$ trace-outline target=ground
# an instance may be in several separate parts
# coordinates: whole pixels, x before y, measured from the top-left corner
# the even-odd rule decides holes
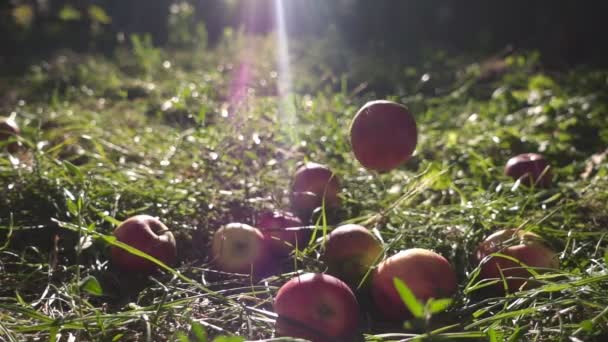
[[[411,246],[432,249],[448,258],[458,272],[459,289],[450,308],[406,329],[386,325],[375,314],[364,313],[360,329],[368,341],[397,340],[417,337],[501,341],[601,340],[607,336],[608,279],[605,231],[608,223],[608,125],[608,72],[585,68],[556,71],[546,70],[534,52],[517,52],[505,57],[452,57],[440,53],[414,65],[357,54],[324,41],[292,46],[292,78],[296,95],[280,99],[275,88],[280,75],[275,68],[274,38],[230,36],[213,49],[165,51],[141,41],[134,49],[121,48],[112,57],[62,52],[31,66],[25,75],[5,77],[0,82],[2,112],[6,116],[14,115],[22,130],[22,148],[15,154],[0,153],[0,338],[9,341],[32,340],[197,340],[224,335],[255,339],[273,337],[272,297],[296,271],[323,271],[316,243],[286,262],[281,273],[253,283],[249,278],[215,273],[208,264],[212,232],[228,222],[252,223],[260,209],[288,208],[288,187],[297,164],[309,160],[329,165],[341,179],[342,209],[316,224],[321,235],[338,222],[363,223],[380,234],[388,256]],[[559,254],[561,270],[539,275],[543,286],[505,296],[483,296],[470,258],[477,244],[494,230],[519,226],[541,235]],[[419,140],[414,158],[395,170],[380,175],[361,168],[351,152],[347,127],[358,108],[370,99],[390,99],[407,105],[418,120]],[[141,213],[157,216],[177,235],[180,262],[177,266],[150,276],[122,273],[108,262],[112,231],[122,219]],[[510,156],[525,152],[542,152],[554,166],[554,185],[545,189],[524,187],[503,175],[503,167]]]

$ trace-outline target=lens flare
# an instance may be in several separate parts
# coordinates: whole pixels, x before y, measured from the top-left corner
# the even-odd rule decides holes
[[[281,124],[288,125],[295,124],[295,111],[294,98],[292,86],[292,80],[290,67],[288,38],[287,27],[285,18],[286,14],[284,0],[274,0],[275,4],[275,11],[277,38],[278,87],[279,105],[279,119]]]

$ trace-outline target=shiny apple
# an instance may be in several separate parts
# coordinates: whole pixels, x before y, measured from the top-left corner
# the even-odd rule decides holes
[[[339,182],[337,177],[327,166],[315,163],[309,162],[297,169],[293,181],[291,190],[291,202],[292,208],[297,215],[305,221],[308,221],[313,211],[324,204],[327,208],[339,206],[338,190],[339,192]]]
[[[159,260],[168,265],[174,264],[176,260],[176,242],[172,233],[164,224],[154,217],[146,215],[138,215],[130,218],[121,223],[113,232],[117,240],[141,251]],[[146,273],[152,272],[158,268],[156,264],[139,256],[137,256],[117,246],[111,246],[111,261],[121,269],[126,271]]]
[[[414,117],[406,106],[391,101],[379,100],[366,103],[356,114],[350,126],[350,136],[351,144],[355,157],[365,168],[381,172],[390,171],[410,159],[416,147],[417,141],[417,129]]]
[[[214,233],[212,244],[212,253],[214,265],[221,271],[232,273],[259,275],[263,274],[268,271],[270,259],[265,241],[264,236],[260,230],[246,224],[238,223],[231,223],[222,227]]]
[[[418,248],[414,248],[402,251],[388,258],[379,264],[373,276],[371,288],[373,301],[377,309],[388,321],[403,321],[412,317],[411,313],[401,299],[394,285],[393,279],[397,278],[403,281],[421,303],[425,303],[429,298],[445,298],[453,296],[457,289],[457,281],[455,271],[449,262],[442,256],[432,251]]]
[[[509,159],[505,167],[504,174],[516,180],[520,180],[521,183],[527,185],[534,185],[544,187],[550,186],[552,178],[551,168],[549,162],[543,155],[535,153],[525,153],[513,157]]]
[[[280,288],[274,300],[274,309],[278,316],[276,323],[276,329],[277,335],[308,339],[314,342],[345,341],[352,341],[357,334],[359,322],[359,305],[352,291],[344,282],[330,275],[307,273],[291,279]]]
[[[555,252],[545,245],[541,237],[533,233],[515,229],[507,229],[498,231],[487,237],[478,247],[473,258],[476,264],[481,264],[480,275],[481,279],[500,279],[504,276],[507,286],[507,290],[511,292],[531,287],[538,284],[531,277],[531,273],[520,264],[511,260],[498,256],[489,256],[494,253],[500,253],[511,257],[518,260],[527,266],[535,269],[539,272],[548,269],[555,269],[559,267],[559,261]],[[501,282],[496,285],[496,289],[504,290],[504,284]]]
[[[328,268],[327,272],[341,279],[351,286],[356,287],[368,272],[381,257],[383,253],[383,249],[381,244],[368,229],[362,226],[354,224],[347,224],[334,229],[328,236],[324,246],[322,258]]]

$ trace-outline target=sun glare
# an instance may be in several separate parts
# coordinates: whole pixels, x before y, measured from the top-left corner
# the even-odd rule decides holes
[[[289,125],[295,123],[295,107],[293,102],[292,81],[289,58],[289,47],[287,30],[285,16],[284,0],[274,0],[275,4],[275,9],[277,44],[278,83],[279,105],[279,116],[282,123]]]

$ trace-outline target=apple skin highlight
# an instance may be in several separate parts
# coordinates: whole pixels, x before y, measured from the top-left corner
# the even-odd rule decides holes
[[[271,260],[265,238],[260,230],[246,224],[238,223],[231,223],[222,227],[215,232],[212,243],[212,251],[213,263],[218,270],[225,272],[243,274],[251,274],[257,276],[261,276],[267,274],[272,268]]]
[[[276,323],[276,331],[278,335],[308,339],[314,342],[345,341],[352,341],[358,332],[359,318],[359,305],[351,289],[342,281],[332,276],[324,274],[307,273],[291,279],[280,288],[275,298],[274,309],[278,316]]]
[[[504,174],[516,180],[520,180],[522,184],[529,186],[533,185],[543,187],[550,187],[552,180],[552,174],[550,165],[547,159],[543,155],[536,153],[526,153],[511,157],[505,165]]]
[[[353,152],[356,158],[365,168],[381,172],[387,172],[397,167],[411,158],[417,145],[417,127],[414,117],[406,106],[390,101],[378,100],[366,103],[356,114],[352,121],[350,128],[350,139]]]
[[[146,215],[138,215],[130,218],[121,223],[113,232],[117,240],[148,254],[168,265],[174,264],[177,256],[176,249],[176,242],[174,236],[164,224],[154,217]],[[124,271],[147,273],[157,270],[158,266],[152,262],[138,256],[134,255],[119,247],[112,246],[110,251],[112,262]]]
[[[328,267],[328,273],[333,275],[344,281],[355,289],[369,270],[375,263],[381,259],[383,253],[383,249],[381,244],[368,229],[362,226],[354,224],[347,224],[334,229],[328,236],[324,246],[324,251],[321,258]],[[371,273],[369,277],[371,280]]]
[[[532,276],[530,272],[523,267],[518,263],[502,257],[489,255],[496,253],[500,253],[509,256],[518,260],[527,266],[533,268],[539,268],[537,271],[542,273],[543,269],[555,269],[559,268],[559,261],[556,253],[544,244],[540,236],[533,233],[515,229],[499,230],[487,237],[477,248],[473,257],[474,263],[477,265],[481,264],[480,275],[481,279],[500,279],[504,276],[507,286],[507,291],[512,292],[533,287],[539,284],[531,280],[527,280]],[[497,292],[502,293],[505,291],[503,282],[498,282],[494,288]],[[489,256],[488,260],[483,260]]]
[[[291,188],[291,206],[294,213],[305,222],[309,220],[312,214],[315,209],[324,205],[329,208],[337,208],[340,204],[338,195],[340,183],[337,176],[327,166],[316,163],[310,162],[303,165],[296,170]]]
[[[371,287],[373,300],[377,309],[388,321],[405,321],[413,316],[401,299],[394,285],[393,279],[398,278],[402,280],[420,302],[424,303],[431,298],[439,299],[453,296],[457,289],[457,281],[455,272],[451,264],[442,256],[432,251],[418,248],[412,248],[400,252],[388,258],[379,264],[374,274]]]

